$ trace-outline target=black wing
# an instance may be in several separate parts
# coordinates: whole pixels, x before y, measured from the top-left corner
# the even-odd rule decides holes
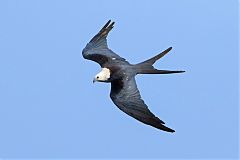
[[[86,59],[88,59],[94,61],[98,63],[102,66],[107,62],[113,59],[118,59],[125,60],[125,59],[121,57],[108,48],[107,44],[107,40],[106,38],[108,34],[111,30],[113,28],[114,22],[110,22],[112,21],[110,19],[103,27],[90,41],[83,50],[82,53],[83,57]]]
[[[112,82],[111,83],[111,91],[110,96],[116,106],[121,110],[130,116],[144,123],[152,126],[159,129],[169,132],[175,132],[175,131],[163,125],[165,123],[157,117],[149,110],[147,106],[141,98],[140,93],[137,87],[136,82],[134,77],[133,77],[129,80],[128,77],[123,78],[125,79],[120,80],[116,80]]]

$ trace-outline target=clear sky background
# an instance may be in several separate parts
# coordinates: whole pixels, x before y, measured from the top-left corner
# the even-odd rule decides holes
[[[0,158],[146,158],[173,158],[177,159],[194,158],[222,158],[229,159],[238,157],[238,26],[238,1],[228,0],[176,0],[164,1],[158,0],[140,1],[134,0],[130,1],[94,0],[81,1],[77,0],[1,0],[0,5]],[[170,46],[174,49],[154,66],[159,69],[186,70],[184,74],[166,75],[144,75],[137,76],[137,82],[143,98],[153,113],[160,117],[170,127],[177,131],[173,134],[161,131],[138,122],[120,111],[112,102],[109,97],[110,85],[103,83],[92,84],[92,79],[100,70],[99,64],[83,59],[81,52],[87,43],[110,18],[117,23],[108,38],[109,46],[112,50],[124,57],[132,63],[140,62],[157,54]]]

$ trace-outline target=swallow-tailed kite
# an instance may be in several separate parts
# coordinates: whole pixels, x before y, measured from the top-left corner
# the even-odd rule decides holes
[[[90,41],[82,51],[83,58],[94,61],[100,64],[102,71],[96,75],[93,81],[103,82],[107,82],[111,83],[111,91],[110,96],[115,105],[121,110],[130,116],[146,124],[165,131],[170,132],[174,132],[174,130],[169,128],[164,125],[165,123],[157,117],[149,110],[147,106],[142,99],[139,91],[136,84],[135,77],[138,74],[165,74],[180,73],[185,71],[179,71],[159,70],[154,68],[153,65],[157,60],[161,58],[173,48],[171,47],[167,49],[161,53],[143,62],[136,64],[131,64],[126,60],[115,53],[110,49],[108,47],[106,38],[108,34],[113,27],[114,23],[109,20],[103,27]]]

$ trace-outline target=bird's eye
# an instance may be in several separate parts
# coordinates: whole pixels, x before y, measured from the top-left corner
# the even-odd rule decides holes
[[[98,79],[99,79],[99,76],[95,77]]]

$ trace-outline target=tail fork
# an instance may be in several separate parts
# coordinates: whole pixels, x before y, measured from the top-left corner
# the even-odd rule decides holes
[[[161,53],[143,62],[136,64],[135,66],[137,70],[137,74],[164,74],[181,73],[186,71],[175,71],[163,70],[159,70],[154,68],[153,65],[157,60],[161,58],[169,52],[172,48],[173,47],[170,47]]]

